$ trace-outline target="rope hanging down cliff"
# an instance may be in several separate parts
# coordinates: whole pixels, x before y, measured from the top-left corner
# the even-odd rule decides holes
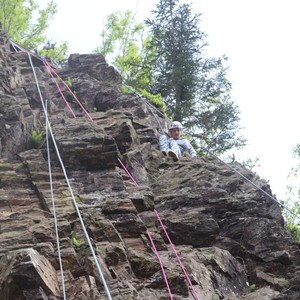
[[[110,292],[107,285],[101,268],[90,238],[83,220],[76,200],[73,191],[68,177],[66,172],[65,167],[60,155],[56,141],[54,137],[48,117],[44,102],[39,86],[37,78],[31,58],[31,53],[27,52],[31,66],[34,75],[35,81],[39,94],[41,102],[45,115],[46,121],[56,152],[58,158],[66,180],[71,196],[73,203],[81,224],[83,230],[87,241],[89,246],[95,263],[105,290],[107,295],[110,300],[112,299]]]
[[[214,154],[209,150],[202,146],[201,145],[201,149],[205,151],[211,155],[215,157],[221,162],[252,185],[257,189],[270,198],[278,203],[279,203],[280,207],[284,208],[285,209],[294,216],[296,217],[300,217],[289,209],[289,208],[284,205],[271,195],[262,189],[249,179]],[[167,117],[166,116],[150,103],[144,97],[140,95],[134,90],[130,87],[123,83],[124,86],[134,94],[144,101],[144,102],[151,112],[156,120],[158,125],[161,132],[165,132],[164,131],[162,127],[154,110],[159,113],[165,117]],[[42,57],[27,50],[21,46],[11,40],[9,40],[13,48],[17,51],[16,47],[17,48],[21,51],[23,51],[29,53],[36,58],[43,62],[48,66],[47,70],[49,73],[49,67],[58,77],[58,74],[54,71],[55,66],[46,61],[45,58]],[[69,88],[65,82],[59,77],[62,81],[64,85],[68,88],[69,92],[73,95],[77,102],[81,104],[79,100],[77,98]],[[90,120],[91,119],[92,120],[91,116],[90,116],[86,110],[82,107],[87,114]],[[167,120],[170,122],[169,118]]]
[[[195,299],[199,300],[199,298],[192,284],[178,255],[172,242],[170,242],[172,246],[173,251],[174,251],[178,261],[187,279],[191,289],[194,295]],[[161,268],[164,276],[168,291],[170,295],[171,299],[173,299],[172,295],[164,269],[161,260],[153,242],[151,238],[150,232],[147,229],[147,233],[151,242],[153,246],[154,251],[160,262]],[[119,161],[122,166],[136,186],[136,187],[140,187],[138,185],[125,166],[119,158]],[[154,116],[155,116],[154,109],[155,109],[149,102],[148,104],[146,98],[145,100],[145,104],[146,103],[148,108],[150,109]],[[48,67],[47,69],[50,74],[52,78],[52,79],[56,81],[52,75],[51,70],[52,69]],[[170,241],[170,238],[167,233],[164,227],[163,227],[169,241]],[[159,219],[161,224],[163,224],[162,223],[156,210],[155,212]],[[44,62],[45,67],[47,67],[47,62]],[[71,106],[68,106],[70,110],[71,110]],[[55,71],[55,75],[58,76],[58,75]],[[64,82],[60,77],[59,77],[62,82]],[[55,85],[59,88],[58,84]],[[160,125],[161,130],[163,130],[161,126]],[[156,120],[159,122],[157,117]],[[74,93],[73,96],[75,97]],[[92,120],[92,118],[89,119]],[[62,93],[61,94],[63,97]]]
[[[277,202],[283,207],[285,206],[283,205],[282,205],[272,196],[263,190],[250,180],[244,176],[239,172],[227,164],[217,157],[218,159],[229,167],[235,172],[238,174],[250,183],[255,187],[265,194],[266,195],[271,198]],[[207,152],[208,150],[204,148]],[[210,153],[210,154],[214,155],[211,153]]]
[[[67,298],[66,295],[66,291],[64,281],[64,273],[61,255],[60,246],[59,236],[57,219],[56,212],[56,211],[53,188],[52,174],[51,165],[51,160],[49,142],[49,132],[48,123],[46,123],[46,142],[47,150],[48,164],[48,168],[50,184],[50,188],[51,198],[53,213],[55,229],[56,238],[58,255],[61,274],[62,287],[63,295],[64,300],[68,299]],[[46,101],[45,110],[46,119],[48,119],[47,107],[47,103]]]
[[[221,159],[208,149],[204,146],[200,146],[201,149],[218,159],[218,160],[240,176],[254,187],[268,197],[276,202],[280,205],[280,207],[285,209],[294,216],[299,218],[300,216],[291,211],[288,207],[283,204],[274,197],[265,191],[252,181],[245,176],[240,172]],[[154,111],[155,110],[160,113],[166,118],[166,116],[162,114],[159,110],[148,102],[144,97],[140,95],[134,90],[125,84],[123,84],[123,85],[145,102],[145,103],[155,118],[162,133],[163,131],[162,127]],[[172,122],[168,119],[167,117],[168,122]]]

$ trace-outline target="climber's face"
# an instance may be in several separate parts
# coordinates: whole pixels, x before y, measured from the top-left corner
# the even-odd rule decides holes
[[[170,129],[170,134],[171,138],[175,139],[175,140],[180,138],[182,134],[182,130],[178,128],[174,128]]]

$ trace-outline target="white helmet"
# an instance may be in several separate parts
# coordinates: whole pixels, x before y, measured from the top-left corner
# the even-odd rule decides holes
[[[176,128],[180,129],[181,130],[183,129],[183,125],[178,121],[173,121],[175,122],[171,122],[169,125],[169,130]]]

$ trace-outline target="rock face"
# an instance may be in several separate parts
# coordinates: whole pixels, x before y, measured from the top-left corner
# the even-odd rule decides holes
[[[272,195],[267,183],[237,163],[230,167],[213,156],[202,157],[195,160],[185,157],[176,163],[162,156],[158,148],[158,120],[165,129],[167,122],[161,115],[151,113],[145,100],[123,92],[120,75],[99,55],[71,55],[67,66],[56,72],[68,85],[80,101],[80,106],[60,79],[54,82],[40,59],[32,57],[37,83],[26,51],[15,51],[5,33],[0,31],[0,279],[1,300],[42,299],[62,299],[65,292],[67,299],[170,299],[156,251],[164,268],[173,299],[230,300],[243,299],[250,300],[254,299],[267,300],[300,299],[299,248],[285,229],[279,203],[245,180],[240,174],[249,179],[267,193]],[[46,117],[41,100],[45,101],[51,128],[46,142]],[[57,83],[73,111],[69,110],[58,89]],[[57,241],[55,224],[57,224],[59,247]],[[40,138],[34,137],[33,131],[40,134]],[[60,252],[63,274],[60,267]],[[156,249],[152,248],[151,239]]]

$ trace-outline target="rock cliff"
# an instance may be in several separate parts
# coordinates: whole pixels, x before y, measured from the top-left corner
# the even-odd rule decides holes
[[[140,98],[123,92],[120,76],[113,67],[109,66],[102,55],[71,55],[67,66],[56,71],[81,102],[82,107],[75,101],[67,87],[55,76],[55,83],[38,57],[32,56],[33,72],[27,52],[15,49],[4,32],[0,31],[0,289],[2,300],[45,299],[63,299],[63,290],[67,299],[108,299],[108,290],[112,299],[170,299],[161,268],[152,241],[163,265],[173,299],[230,300],[267,300],[300,299],[299,248],[285,229],[280,207],[272,194],[269,184],[237,163],[230,167],[211,155],[192,160],[188,156],[175,163],[171,159],[163,157],[158,148],[158,120],[165,129],[167,122],[164,117],[152,113],[147,102]],[[47,116],[43,109],[41,99],[45,101],[54,140],[49,131],[48,148],[46,138]],[[74,113],[69,110],[60,93],[57,84]],[[243,178],[240,174],[258,186],[263,192]],[[63,280],[60,267],[59,252],[61,257]],[[59,248],[57,242],[56,225],[59,238]]]

